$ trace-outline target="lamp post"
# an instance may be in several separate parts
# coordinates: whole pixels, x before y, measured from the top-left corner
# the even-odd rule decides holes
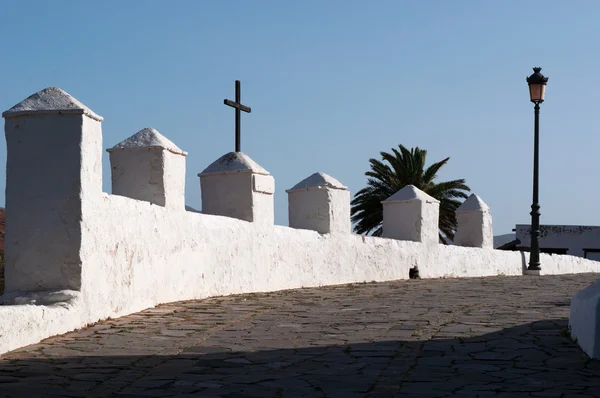
[[[541,269],[540,262],[540,250],[539,245],[540,227],[539,223],[540,213],[539,197],[538,193],[539,189],[539,113],[540,105],[544,100],[546,86],[548,79],[541,74],[541,67],[533,67],[534,73],[526,79],[529,87],[530,95],[530,99],[534,104],[534,157],[533,180],[533,199],[531,215],[532,216],[531,229],[530,258],[528,270],[538,274]]]

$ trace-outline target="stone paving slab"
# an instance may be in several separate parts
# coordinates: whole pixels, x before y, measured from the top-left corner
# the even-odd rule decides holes
[[[600,278],[597,273],[560,276],[419,280],[361,284],[234,296],[168,304],[126,317],[107,321],[0,356],[0,397],[429,397],[600,397],[600,362],[589,359],[569,337],[567,331],[570,297]]]

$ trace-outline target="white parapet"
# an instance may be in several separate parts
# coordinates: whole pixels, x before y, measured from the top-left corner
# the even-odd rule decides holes
[[[53,335],[69,331],[99,320],[129,314],[161,303],[214,296],[370,281],[396,280],[409,277],[409,270],[418,267],[423,278],[522,275],[524,262],[523,253],[437,244],[439,202],[413,187],[407,187],[384,202],[384,235],[396,239],[384,239],[347,233],[318,234],[314,231],[273,225],[273,179],[266,170],[241,153],[225,155],[201,174],[204,213],[229,216],[219,217],[155,205],[150,202],[102,192],[102,150],[100,117],[61,89],[49,88],[36,94],[4,113],[7,144],[6,231],[6,294],[0,298],[5,305],[0,305],[0,354]],[[598,296],[594,292],[574,300],[571,322],[573,335],[586,347],[592,347],[588,341],[598,335]],[[572,256],[541,254],[543,274],[600,272],[600,262]],[[334,222],[329,228],[342,230],[343,226]],[[183,159],[182,154],[173,154],[174,159]]]
[[[202,213],[225,216],[263,224],[274,224],[274,207],[273,203],[274,185],[274,179],[267,171],[255,162],[246,154],[239,152],[231,152],[222,156],[210,165],[202,172],[198,174],[201,183]]]
[[[82,260],[81,253],[82,219],[86,210],[83,202],[92,197],[100,196],[102,191],[101,146],[101,118],[80,102],[64,91],[55,87],[49,87],[34,94],[4,113],[7,145],[5,265],[5,288],[7,294],[22,291],[80,290],[82,282]]]
[[[382,202],[383,208],[383,231],[382,236],[388,238],[427,243],[439,243],[439,201],[412,185],[408,185],[403,188]]]
[[[323,234],[328,233],[350,233],[351,229],[350,220],[350,194],[346,186],[327,174],[318,172],[313,174],[286,191],[288,196],[289,226],[293,228],[313,230]]]
[[[474,193],[466,199],[456,211],[457,225],[457,229],[454,240],[454,244],[461,246],[484,248],[493,248],[493,239],[492,218],[490,210],[483,200]]]
[[[569,324],[571,336],[575,339],[583,351],[592,358],[600,359],[600,282],[595,283],[580,292],[572,298],[569,319]]]
[[[187,153],[179,148],[173,143],[153,128],[145,128],[137,133],[107,150],[110,154],[112,185],[112,194],[150,202],[154,204],[180,210],[185,209],[185,173],[186,169],[185,158]]]

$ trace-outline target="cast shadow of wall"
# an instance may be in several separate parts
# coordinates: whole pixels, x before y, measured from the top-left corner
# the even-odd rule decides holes
[[[555,396],[572,393],[600,396],[600,362],[589,359],[567,335],[567,319],[534,322],[471,338],[447,338],[422,341],[381,341],[340,346],[321,346],[238,352],[198,345],[184,349],[177,355],[152,356],[120,355],[101,356],[83,353],[79,356],[55,356],[49,359],[29,358],[24,354],[21,359],[0,360],[0,397],[35,397],[39,396],[62,397],[147,397],[151,396],[240,397],[432,397],[449,396],[469,397],[494,395],[508,397],[529,396],[530,392]]]
[[[527,261],[527,259],[524,251],[520,251],[521,258],[522,264],[522,271],[524,275],[526,271],[528,266]]]

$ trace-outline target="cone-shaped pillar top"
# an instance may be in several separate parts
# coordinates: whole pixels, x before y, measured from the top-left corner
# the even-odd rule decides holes
[[[62,89],[55,87],[48,87],[32,95],[3,113],[2,117],[7,118],[35,114],[83,114],[97,121],[103,121],[102,117],[96,114],[86,106]]]
[[[316,189],[328,189],[347,190],[347,187],[340,182],[334,178],[325,173],[317,172],[306,178],[285,192],[290,192],[303,190]]]
[[[486,203],[478,196],[476,194],[472,194],[458,207],[457,211],[474,211],[489,212],[490,210]]]
[[[116,150],[144,148],[161,148],[169,151],[175,154],[186,156],[187,152],[183,151],[172,142],[161,134],[154,128],[144,128],[139,132],[115,145],[113,148],[107,149],[107,152],[111,152]]]
[[[229,152],[218,159],[207,167],[205,170],[198,174],[200,176],[211,174],[220,174],[240,172],[250,172],[255,174],[270,175],[270,173],[254,161],[247,155],[241,152]]]
[[[381,203],[403,202],[418,201],[426,202],[439,203],[439,201],[419,189],[413,185],[408,185],[403,188],[388,198]]]

